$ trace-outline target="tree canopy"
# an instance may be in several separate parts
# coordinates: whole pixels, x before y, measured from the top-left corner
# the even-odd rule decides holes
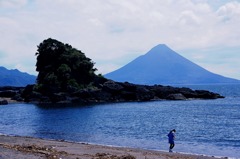
[[[73,88],[77,89],[85,87],[91,83],[96,76],[95,74],[96,68],[94,68],[94,64],[91,59],[86,57],[85,54],[69,45],[70,44],[65,44],[54,39],[49,38],[43,41],[39,46],[36,54],[37,58],[36,69],[39,73],[37,77],[37,86],[48,90],[52,88],[63,91],[66,91]]]

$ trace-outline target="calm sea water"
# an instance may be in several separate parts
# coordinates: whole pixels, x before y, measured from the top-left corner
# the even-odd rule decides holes
[[[176,137],[176,145],[174,150],[178,152],[233,157],[240,158],[240,85],[188,85],[194,89],[203,89],[215,91],[227,97],[223,99],[211,100],[169,101],[139,102],[94,105],[82,106],[78,105],[64,106],[55,106],[52,108],[43,105],[27,104],[12,104],[5,106],[0,106],[0,134],[37,137],[51,139],[61,139],[78,142],[84,142],[107,145],[121,146],[168,151],[167,134],[173,128],[177,130]]]

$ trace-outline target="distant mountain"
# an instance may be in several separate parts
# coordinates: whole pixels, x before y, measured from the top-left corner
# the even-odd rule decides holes
[[[17,69],[9,70],[4,67],[0,66],[0,86],[25,86],[29,84],[34,84],[36,80],[36,76],[21,72],[18,70]]]
[[[183,57],[174,51],[164,44],[160,44],[151,49],[150,51],[134,60],[121,68],[115,71],[109,73],[105,75],[105,77],[116,81],[123,82],[127,81],[128,82],[138,84],[151,84],[149,85],[156,84],[204,84],[227,83],[239,83],[240,81],[235,79],[229,78],[210,72],[194,63]]]

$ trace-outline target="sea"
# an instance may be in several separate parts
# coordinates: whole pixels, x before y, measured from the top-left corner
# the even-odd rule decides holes
[[[62,105],[32,104],[11,104],[0,107],[0,134],[16,136],[23,136],[70,141],[84,143],[88,143],[121,147],[128,147],[146,149],[160,151],[168,151],[169,145],[167,135],[171,129],[176,129],[176,135],[174,151],[180,153],[204,155],[219,157],[240,158],[240,84],[216,84],[214,85],[190,85],[184,86],[194,89],[207,90],[215,92],[224,96],[226,98],[210,100],[194,100],[172,101],[163,100],[159,101],[143,102],[134,102],[112,103],[84,105]]]

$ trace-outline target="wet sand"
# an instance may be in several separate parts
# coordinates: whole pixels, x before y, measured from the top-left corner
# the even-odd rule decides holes
[[[146,150],[140,149],[128,148],[105,146],[97,145],[82,143],[78,143],[62,141],[50,140],[42,139],[27,137],[20,137],[0,135],[0,159],[61,159],[121,159],[213,159],[216,157],[210,157],[198,155],[189,155],[177,153],[171,153],[159,151]]]

